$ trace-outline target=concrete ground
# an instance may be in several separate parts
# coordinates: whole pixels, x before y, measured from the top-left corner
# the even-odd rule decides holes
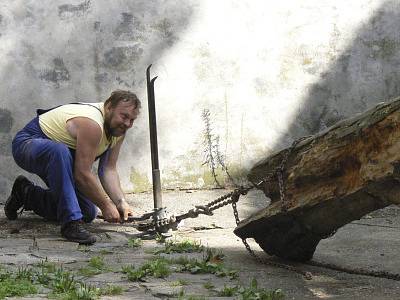
[[[120,270],[122,266],[133,264],[137,266],[154,257],[151,251],[164,247],[154,240],[145,240],[140,248],[127,248],[128,238],[139,237],[139,232],[129,224],[109,224],[98,219],[87,227],[98,236],[98,243],[88,247],[78,247],[76,243],[67,242],[60,237],[58,224],[45,221],[29,212],[25,212],[15,221],[9,221],[5,218],[2,203],[0,210],[0,263],[3,267],[12,268],[18,266],[34,265],[44,260],[61,264],[69,270],[77,270],[87,265],[90,258],[96,256],[102,256],[110,270],[84,279],[87,283],[101,286],[110,283],[125,287],[123,294],[116,296],[104,296],[100,299],[163,299],[177,297],[180,291],[184,290],[184,299],[189,299],[189,295],[213,299],[231,299],[235,297],[218,297],[217,292],[227,286],[243,285],[247,287],[252,279],[256,278],[259,286],[273,290],[280,288],[288,299],[400,299],[400,281],[368,276],[354,275],[329,269],[300,264],[294,266],[313,275],[311,281],[297,273],[280,268],[261,264],[251,257],[240,240],[233,233],[235,223],[231,206],[224,207],[216,211],[214,215],[185,220],[171,239],[187,239],[200,241],[203,245],[218,249],[225,254],[225,265],[238,271],[239,278],[232,280],[226,277],[218,277],[212,274],[195,274],[175,272],[165,279],[148,278],[143,282],[130,282]],[[373,213],[342,228],[331,238],[321,241],[312,261],[334,264],[342,267],[394,273],[400,273],[400,207],[392,206]],[[198,204],[205,204],[230,191],[228,190],[214,190],[210,191],[171,191],[163,193],[164,204],[171,213],[179,214]],[[238,204],[240,218],[244,218],[256,210],[267,205],[267,199],[259,191],[251,191],[248,195],[242,196]],[[138,215],[151,210],[153,203],[152,194],[130,194],[128,200],[135,209]],[[252,248],[261,258],[269,258],[253,241],[249,241]],[[45,292],[25,299],[43,299],[47,297]],[[179,280],[184,280],[186,284],[179,286]],[[215,286],[207,289],[204,284]],[[5,203],[6,195],[0,201]]]

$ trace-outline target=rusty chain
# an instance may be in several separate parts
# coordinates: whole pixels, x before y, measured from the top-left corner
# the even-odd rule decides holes
[[[143,231],[159,230],[161,231],[176,228],[177,224],[181,221],[188,218],[196,218],[199,214],[209,215],[213,215],[213,211],[227,205],[239,200],[240,195],[245,195],[250,190],[254,187],[239,187],[233,191],[214,200],[205,205],[199,205],[185,213],[177,216],[170,216],[167,218],[162,218],[160,219],[154,218],[152,214],[147,214],[149,220],[141,220],[145,222],[138,223],[138,230]]]
[[[282,212],[287,212],[291,204],[287,201],[286,196],[286,186],[283,178],[286,171],[286,166],[287,162],[291,155],[293,151],[300,142],[309,137],[307,136],[293,141],[290,147],[286,152],[284,155],[280,165],[277,169],[276,173],[277,173],[278,182],[280,198],[282,204],[281,209]]]
[[[312,274],[309,272],[301,270],[298,268],[289,265],[276,262],[269,260],[264,260],[259,257],[251,248],[246,239],[242,238],[242,242],[249,253],[255,260],[262,264],[268,265],[285,269],[302,275],[308,280],[312,279]],[[236,201],[232,203],[232,204],[235,220],[237,225],[239,225],[240,221],[236,204],[237,201]]]

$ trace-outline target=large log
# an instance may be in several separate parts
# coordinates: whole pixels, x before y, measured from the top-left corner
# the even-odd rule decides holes
[[[250,171],[247,179],[256,184],[265,179],[265,183],[258,186],[271,201],[271,205],[257,212],[240,223],[234,231],[240,238],[253,238],[269,254],[292,260],[303,261],[311,259],[320,240],[329,237],[339,228],[352,221],[360,218],[370,212],[392,204],[400,204],[400,97],[390,102],[382,103],[364,113],[338,123],[317,135],[303,139],[293,147],[282,150],[258,162]],[[284,198],[282,202],[276,172],[284,158],[289,153],[283,174]]]

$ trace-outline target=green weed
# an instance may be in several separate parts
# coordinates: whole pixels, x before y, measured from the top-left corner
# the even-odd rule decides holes
[[[163,258],[156,258],[144,264],[137,269],[133,266],[122,267],[122,272],[127,275],[129,281],[143,281],[146,276],[152,276],[158,278],[164,278],[168,276],[171,272],[168,261]]]
[[[102,289],[88,285],[80,281],[76,280],[74,274],[61,268],[56,268],[55,264],[50,263],[43,261],[35,267],[37,268],[33,268],[19,267],[14,273],[6,270],[0,269],[0,299],[5,299],[5,297],[20,297],[31,294],[37,294],[38,288],[36,285],[40,284],[52,290],[47,297],[67,300],[93,300],[97,299],[102,295],[120,295],[123,291],[123,287],[108,285]],[[91,268],[105,268],[103,260],[96,257],[88,262]]]
[[[53,293],[58,294],[66,293],[71,291],[71,290],[75,289],[75,285],[76,283],[74,277],[74,275],[67,271],[65,271],[61,268],[56,270],[51,279],[50,284],[50,288],[53,289]]]
[[[236,295],[238,290],[238,288],[237,286],[231,287],[224,285],[224,288],[220,291],[218,292],[218,296],[225,297],[231,297]]]
[[[204,246],[202,246],[200,242],[187,240],[185,240],[180,242],[174,241],[169,241],[165,242],[165,248],[163,249],[157,250],[153,253],[155,254],[166,253],[166,254],[175,253],[188,253],[201,252],[204,250]]]
[[[89,277],[92,276],[106,272],[110,271],[110,269],[105,265],[104,258],[101,256],[95,256],[91,258],[90,259],[87,266],[80,269],[79,270],[79,274]]]
[[[90,258],[88,265],[89,266],[93,268],[100,269],[100,270],[105,268],[104,258],[101,256],[95,256]]]
[[[114,254],[113,253],[115,252],[105,249],[103,249],[98,252],[102,255]]]
[[[100,289],[95,287],[91,286],[81,283],[79,283],[74,290],[70,293],[71,297],[71,300],[75,299],[84,300],[92,300],[97,299],[100,293]]]
[[[100,295],[111,295],[109,296],[117,295],[121,295],[124,291],[125,290],[124,288],[120,286],[116,286],[108,284],[106,287],[100,289]]]
[[[215,287],[211,282],[207,282],[203,284],[203,287],[209,290],[214,288]]]
[[[201,260],[193,259],[189,259],[186,257],[178,257],[180,258],[170,260],[171,263],[180,265],[177,271],[179,272],[183,272],[187,271],[193,274],[215,274],[216,276],[223,277],[228,276],[232,279],[237,278],[237,270],[231,270],[227,268],[220,262],[210,262],[205,259]]]
[[[15,275],[15,279],[25,280],[30,281],[34,280],[33,279],[34,272],[33,269],[28,268],[24,267],[18,267],[18,269]]]
[[[139,238],[129,238],[128,241],[128,247],[133,248],[137,248],[143,245],[143,241]]]
[[[48,272],[49,273],[54,273],[56,271],[57,267],[57,265],[56,264],[52,262],[48,262],[47,259],[42,261],[38,264],[36,266]]]
[[[4,299],[7,297],[22,297],[31,294],[36,294],[38,290],[36,286],[29,280],[25,279],[21,279],[13,278],[10,274],[10,278],[8,278],[0,280],[0,299]]]
[[[179,280],[171,282],[170,285],[173,286],[181,286],[188,285],[191,283],[188,281],[183,279],[179,279]]]
[[[75,287],[72,289],[66,292],[57,294],[58,295],[52,295],[59,299],[66,300],[95,300],[99,298],[100,293],[100,289],[96,287],[84,284],[85,283],[80,282],[76,282]]]
[[[158,232],[157,231],[155,238],[156,242],[159,243],[164,243],[166,238],[166,237],[161,234]]]
[[[249,287],[238,287],[237,292],[241,297],[241,299],[246,300],[252,300],[256,299],[265,300],[277,300],[284,299],[284,294],[281,289],[272,290],[274,291],[267,290],[263,288],[258,288],[257,280],[254,277],[251,282]]]
[[[86,245],[80,244],[77,246],[77,250],[83,252],[85,252],[86,253],[91,251],[90,247]]]

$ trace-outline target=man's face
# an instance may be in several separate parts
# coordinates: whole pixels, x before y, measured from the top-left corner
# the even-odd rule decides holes
[[[131,101],[125,102],[121,101],[113,109],[109,104],[105,109],[105,119],[104,126],[109,135],[117,137],[124,135],[129,128],[131,128],[139,112]]]

